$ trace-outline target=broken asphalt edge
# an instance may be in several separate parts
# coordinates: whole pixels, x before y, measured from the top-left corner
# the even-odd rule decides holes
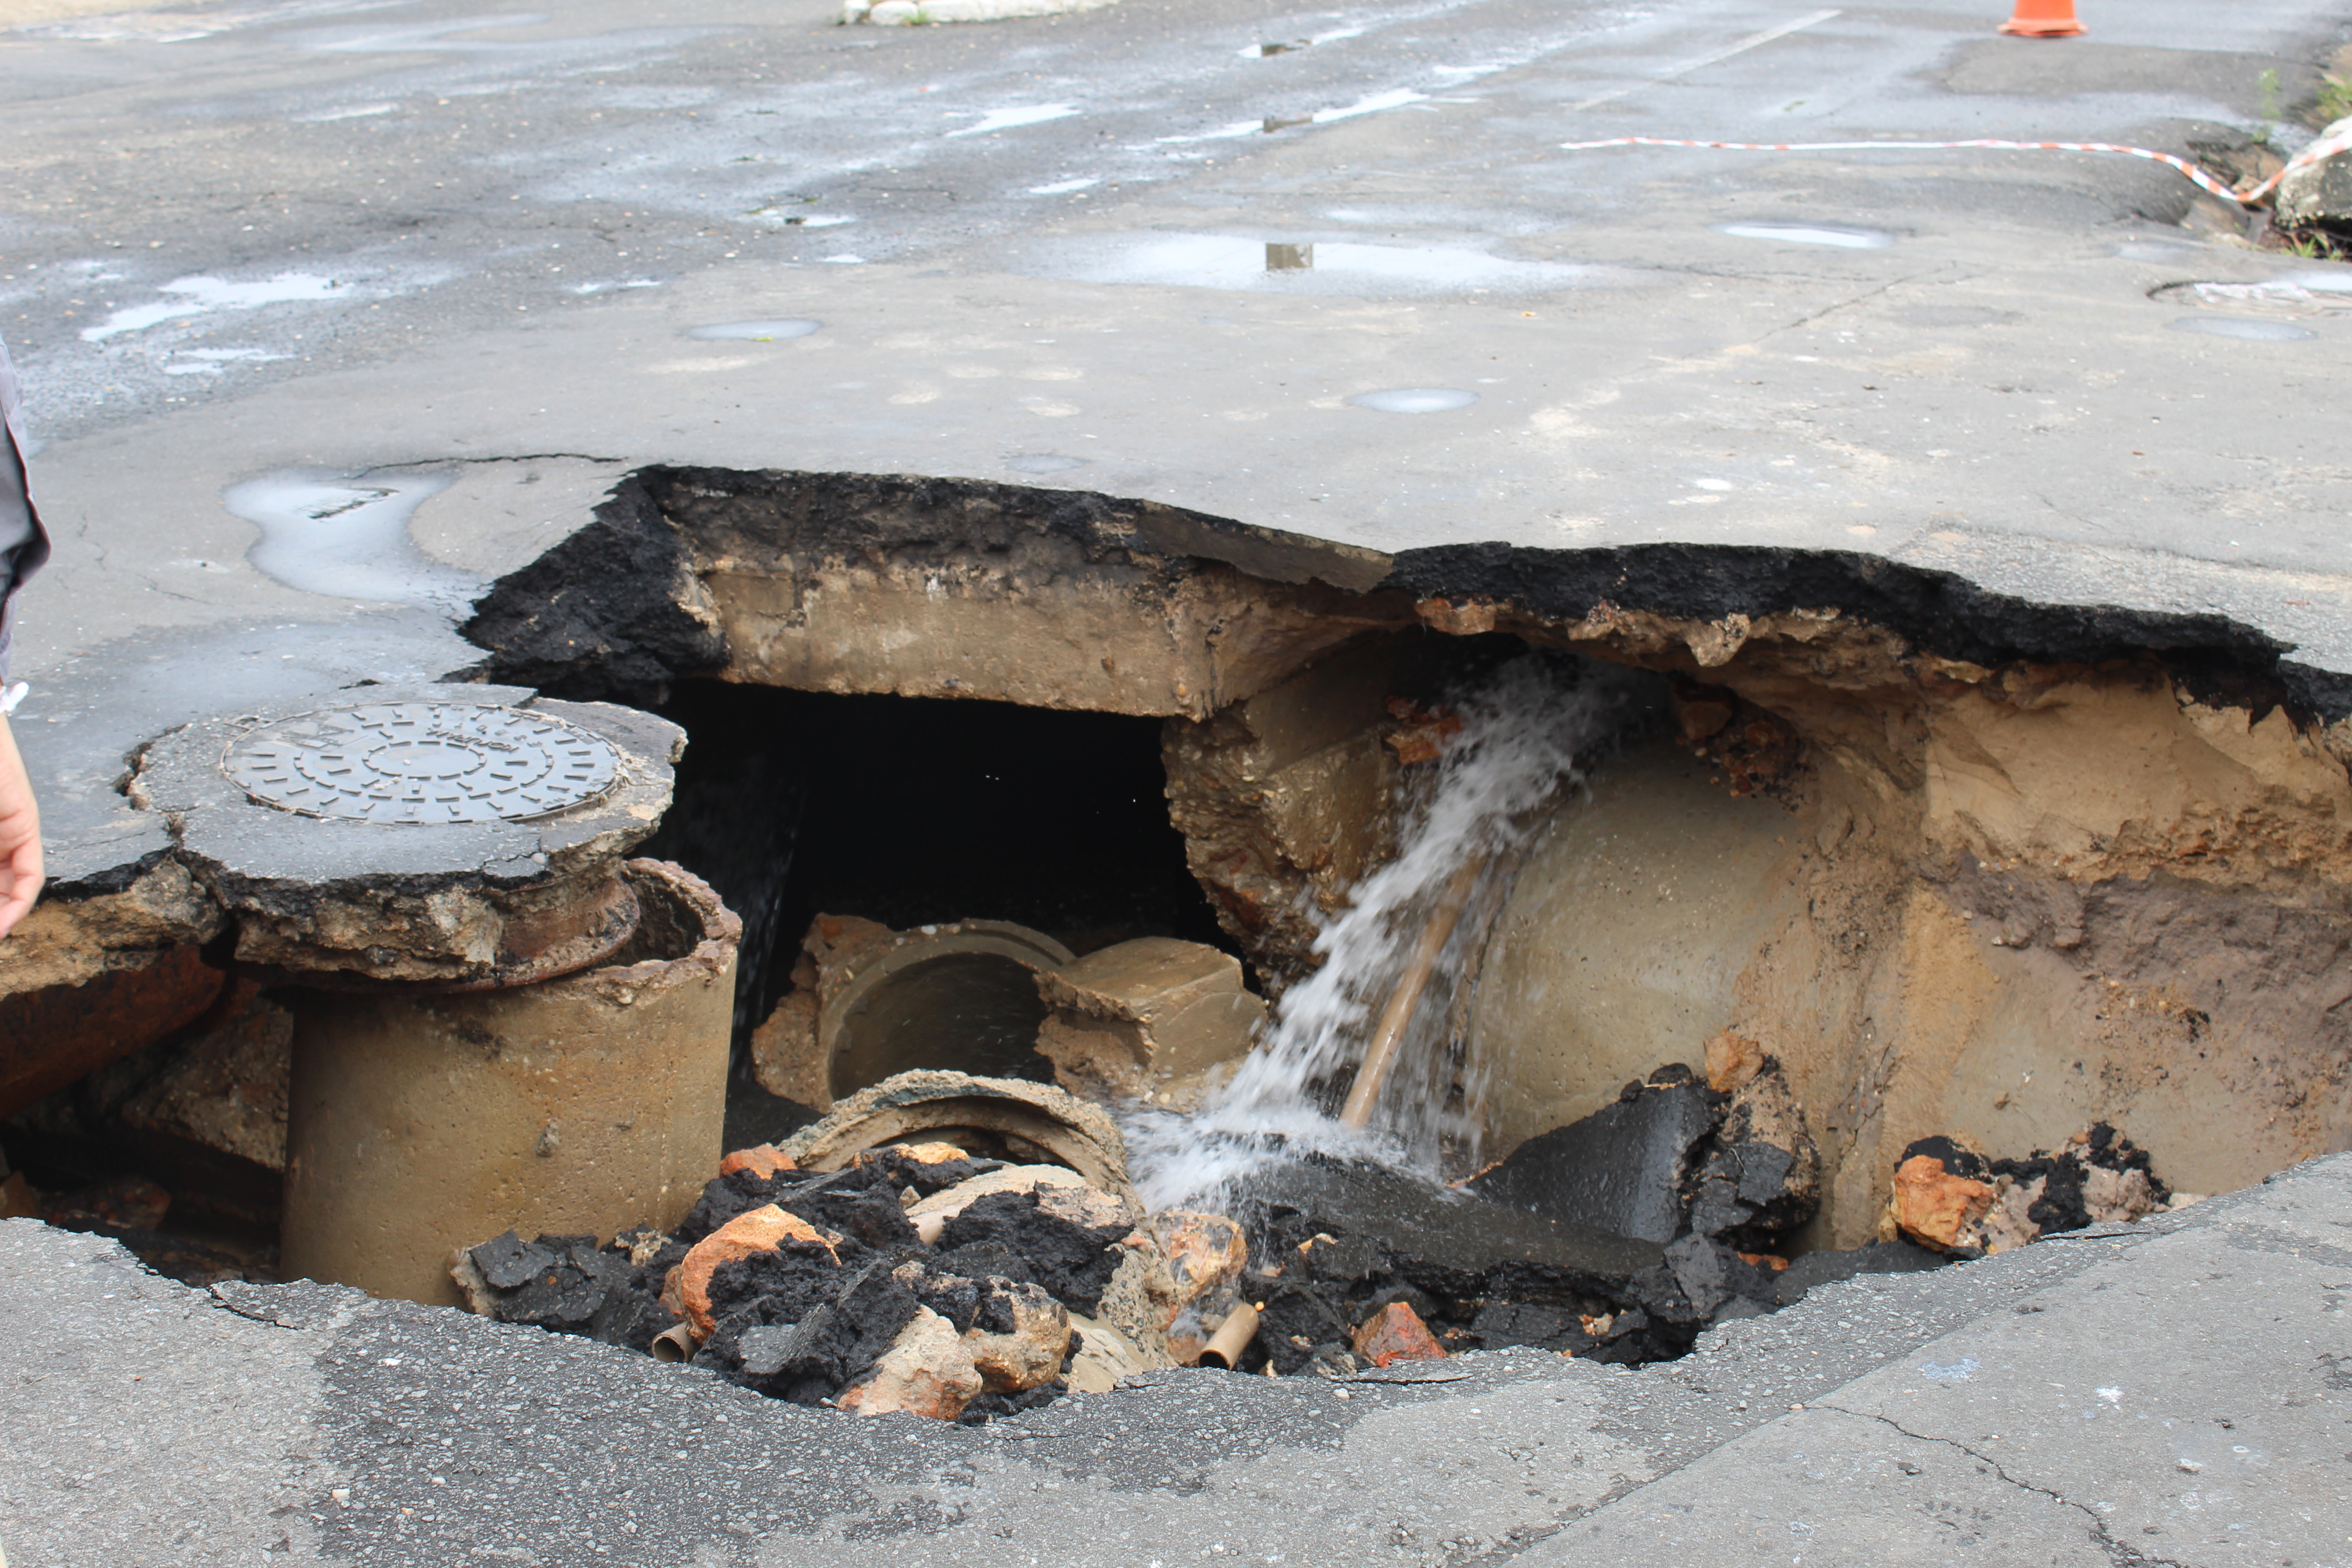
[[[1271,584],[1318,582],[1357,597],[1388,594],[1514,606],[1549,622],[1575,623],[1609,611],[1717,623],[1737,616],[1824,613],[1892,632],[1923,654],[1973,663],[2088,663],[2154,651],[2196,692],[2239,681],[2276,685],[2272,696],[2326,724],[2352,714],[2352,676],[2284,659],[2292,646],[2227,616],[2028,600],[1982,588],[1962,575],[1855,552],[1683,542],[1559,549],[1493,542],[1415,548],[1391,555],[1146,500],[953,478],[651,467],[623,477],[588,525],[493,584],[458,631],[488,657],[450,679],[516,682],[566,697],[619,697],[728,663],[724,631],[696,609],[694,550],[665,510],[672,496],[724,493],[783,516],[820,547],[852,552],[920,552],[970,542],[975,533],[1028,530],[1074,542],[1097,560],[1121,555],[1180,569],[1214,562]],[[565,595],[561,626],[545,617],[555,589],[588,579],[614,584],[611,601],[590,607]]]

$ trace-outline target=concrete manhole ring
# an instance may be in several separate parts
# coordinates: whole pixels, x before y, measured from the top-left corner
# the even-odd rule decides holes
[[[436,701],[392,701],[322,710],[282,719],[231,742],[220,765],[225,775],[257,802],[306,816],[392,824],[439,825],[527,820],[593,801],[610,790],[619,774],[619,754],[606,740],[567,722],[503,706]]]

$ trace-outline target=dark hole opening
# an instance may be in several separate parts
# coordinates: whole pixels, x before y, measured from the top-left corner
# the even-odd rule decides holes
[[[1236,951],[1186,864],[1184,840],[1169,821],[1160,720],[973,700],[828,694],[705,681],[682,683],[663,712],[689,732],[673,807],[642,854],[674,860],[708,880],[745,923],[735,1026],[739,1047],[784,992],[801,940],[815,914],[856,915],[902,930],[971,918],[1011,921],[1049,934],[1079,955],[1140,936],[1172,936]]]

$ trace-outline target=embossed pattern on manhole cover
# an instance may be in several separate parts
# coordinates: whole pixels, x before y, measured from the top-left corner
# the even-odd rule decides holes
[[[500,706],[437,702],[388,702],[320,710],[288,718],[257,729],[231,744],[222,764],[224,773],[257,801],[296,813],[327,818],[398,824],[439,825],[525,819],[592,801],[606,792],[615,781],[620,758],[609,742],[568,723]]]

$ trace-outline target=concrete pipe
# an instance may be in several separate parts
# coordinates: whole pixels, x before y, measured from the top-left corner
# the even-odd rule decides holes
[[[803,944],[814,982],[789,998],[753,1037],[752,1050],[761,1081],[770,1091],[824,1111],[862,1089],[911,1070],[952,1070],[987,1076],[1018,1076],[1047,1066],[1035,1048],[1046,1008],[1038,994],[1037,974],[1075,962],[1071,951],[1052,937],[1010,921],[971,920],[899,931],[851,917],[820,916]]]
[[[454,994],[309,991],[293,994],[296,1027],[282,1241],[284,1272],[430,1304],[463,1304],[446,1268],[452,1251],[505,1231],[611,1235],[636,1224],[669,1229],[683,1218],[719,1159],[740,923],[705,884],[668,863],[635,859],[625,868],[642,910],[638,931],[608,964],[578,974],[509,990]]]

